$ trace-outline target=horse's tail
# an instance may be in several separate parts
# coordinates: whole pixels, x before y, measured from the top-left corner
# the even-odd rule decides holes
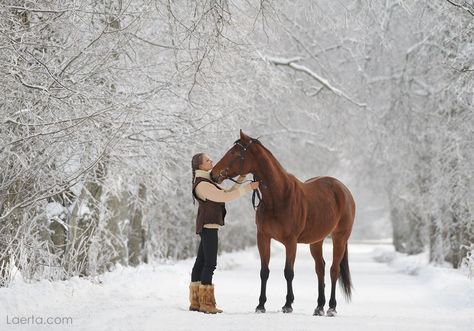
[[[347,301],[351,301],[352,290],[353,286],[352,285],[350,272],[349,268],[348,257],[348,249],[347,244],[346,242],[345,252],[342,260],[340,263],[340,272],[339,276],[341,289],[345,296]]]

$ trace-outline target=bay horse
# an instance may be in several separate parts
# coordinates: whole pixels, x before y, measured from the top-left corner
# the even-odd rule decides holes
[[[325,286],[324,278],[325,268],[322,247],[325,238],[331,234],[333,245],[333,261],[330,269],[331,291],[327,316],[336,316],[336,283],[339,277],[342,290],[348,300],[350,300],[352,285],[348,261],[348,250],[347,243],[352,230],[355,213],[355,202],[348,188],[334,177],[316,177],[302,182],[291,174],[287,173],[270,151],[257,139],[249,137],[240,130],[240,137],[212,169],[211,178],[218,183],[242,174],[253,174],[255,180],[260,182],[261,201],[256,209],[257,244],[261,262],[260,276],[261,286],[259,301],[256,312],[265,313],[266,286],[269,275],[270,243],[272,238],[285,245],[286,257],[284,274],[287,284],[286,302],[282,308],[283,313],[291,313],[294,299],[292,284],[297,243],[309,243],[311,254],[315,261],[315,269],[318,280],[318,300],[313,315],[324,316],[324,306],[326,302],[324,290]]]

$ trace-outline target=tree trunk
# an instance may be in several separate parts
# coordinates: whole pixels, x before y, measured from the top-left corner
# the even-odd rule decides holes
[[[89,181],[85,183],[83,188],[74,208],[70,222],[71,234],[68,240],[68,264],[67,269],[72,271],[73,274],[77,273],[81,276],[85,276],[90,275],[91,271],[88,256],[92,238],[94,234],[99,221],[99,206],[103,190],[103,180],[106,174],[106,165],[105,161],[100,161],[97,165],[95,172],[95,181]],[[85,203],[90,213],[85,215],[79,215],[82,203]]]
[[[130,193],[127,191],[123,191],[120,196],[111,196],[106,203],[111,216],[107,221],[107,229],[112,235],[111,243],[114,249],[116,254],[111,258],[110,262],[112,265],[118,263],[127,266],[128,264],[128,234],[125,230],[127,221],[129,217],[129,205]]]
[[[393,227],[393,241],[396,251],[412,255],[421,253],[424,248],[422,237],[422,218],[417,212],[416,208],[411,203],[398,199],[392,199],[392,205],[390,213],[390,216]]]
[[[146,186],[142,183],[140,183],[139,186],[137,199],[132,210],[132,214],[130,228],[130,233],[128,242],[129,260],[129,264],[133,266],[137,266],[141,262],[144,243],[144,237],[142,225],[143,217],[143,208],[144,202],[146,198]]]

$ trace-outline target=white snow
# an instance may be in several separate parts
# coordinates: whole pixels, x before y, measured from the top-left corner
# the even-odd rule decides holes
[[[46,213],[48,219],[51,219],[64,213],[66,209],[65,208],[64,206],[57,202],[51,202],[47,204],[45,209]]]
[[[459,271],[427,265],[425,256],[406,257],[393,252],[391,245],[349,244],[349,258],[354,288],[352,303],[345,302],[338,288],[338,315],[334,318],[312,316],[317,297],[317,287],[314,265],[307,245],[299,246],[295,269],[294,289],[295,295],[294,310],[293,314],[284,314],[280,311],[286,295],[286,287],[283,275],[284,249],[282,245],[273,243],[267,294],[266,314],[255,314],[254,309],[257,304],[260,286],[258,253],[255,247],[239,252],[221,254],[218,259],[218,268],[215,273],[216,295],[218,306],[224,309],[224,314],[210,315],[188,311],[188,286],[193,259],[172,263],[143,265],[136,268],[119,268],[93,281],[76,278],[67,281],[55,282],[42,281],[34,284],[26,284],[17,276],[11,287],[0,289],[0,330],[251,330],[395,330],[399,331],[406,330],[474,330],[474,283]],[[72,325],[11,324],[14,319],[32,317],[72,317]],[[329,299],[329,274],[331,248],[329,244],[324,246],[326,261],[326,298]]]

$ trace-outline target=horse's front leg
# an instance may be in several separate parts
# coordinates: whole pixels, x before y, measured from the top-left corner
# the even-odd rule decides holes
[[[291,240],[285,243],[286,255],[286,261],[284,271],[284,275],[287,282],[287,293],[285,305],[281,308],[284,313],[290,313],[293,311],[292,304],[294,300],[294,296],[293,292],[292,283],[294,276],[294,264],[296,255],[297,245],[296,240]]]
[[[261,277],[261,289],[258,306],[256,308],[256,313],[265,313],[265,309],[264,305],[265,305],[267,299],[266,294],[266,286],[269,275],[270,246],[271,238],[268,236],[258,231],[257,236],[257,244],[260,256],[261,262],[260,279]]]

